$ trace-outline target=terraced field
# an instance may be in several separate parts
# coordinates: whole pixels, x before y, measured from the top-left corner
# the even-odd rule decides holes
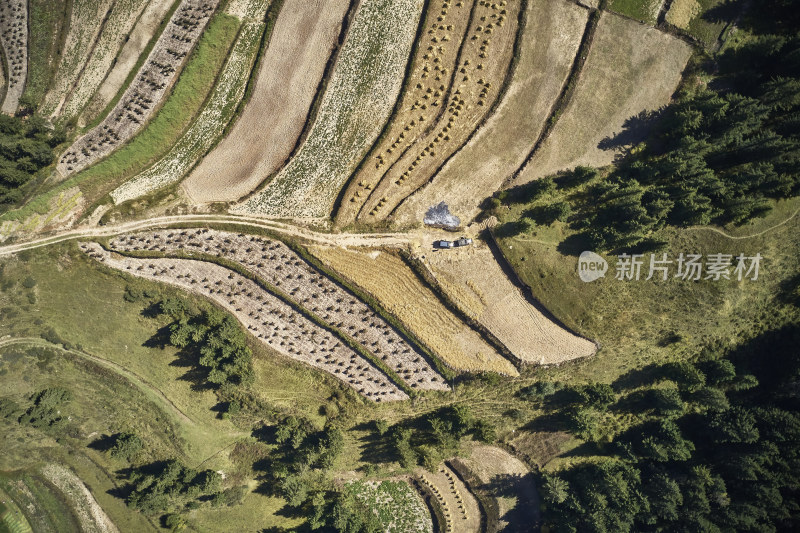
[[[353,482],[347,484],[346,488],[348,492],[354,495],[357,500],[371,509],[375,509],[383,531],[387,533],[433,533],[433,526],[429,512],[419,495],[404,481],[386,480],[388,481],[375,481]]]
[[[555,364],[592,355],[598,350],[591,341],[577,336],[565,329],[528,302],[520,290],[508,279],[487,245],[479,242],[471,248],[427,255],[427,263],[442,288],[460,307],[466,314],[479,322],[495,335],[515,356],[525,363],[542,364]]]
[[[314,123],[305,141],[291,161],[262,190],[232,209],[232,213],[278,217],[324,217],[329,215],[340,190],[379,134],[391,112],[400,90],[423,6],[423,0],[364,0],[360,4],[352,22]]]
[[[150,0],[136,21],[129,33],[125,36],[125,40],[105,78],[91,97],[79,118],[78,125],[82,127],[98,117],[102,110],[106,108],[123,88],[126,81],[133,71],[140,57],[155,34],[171,7],[181,0]]]
[[[324,2],[301,0],[285,0],[275,24],[275,30],[259,67],[252,95],[241,115],[226,137],[206,156],[183,183],[184,192],[195,202],[234,201],[246,196],[281,168],[294,149],[316,97],[331,53],[335,49],[345,15],[350,4],[349,0],[333,0]],[[253,131],[259,131],[259,142],[253,142]]]
[[[264,22],[244,22],[225,65],[205,106],[191,126],[172,148],[167,155],[145,171],[127,181],[112,192],[111,196],[115,204],[134,199],[182,179],[196,163],[220,138],[232,118],[238,103],[244,95],[250,72],[256,57],[265,26]],[[251,3],[259,5],[261,9],[256,9],[253,18],[257,20],[263,20],[268,6],[266,2],[255,0]]]
[[[449,466],[442,464],[436,472],[430,472],[422,470],[418,471],[416,475],[417,479],[424,488],[434,494],[443,512],[445,521],[443,525],[443,531],[449,533],[476,533],[481,531],[481,515],[479,506],[476,499]]]
[[[0,6],[0,47],[2,47],[2,55],[5,59],[4,63],[0,68],[5,75],[5,94],[0,109],[3,113],[12,114],[16,111],[27,80],[28,58],[28,8],[26,0],[5,0]],[[3,95],[2,85],[0,87],[0,95]]]
[[[608,12],[603,12],[594,36],[593,42],[573,95],[554,128],[539,150],[508,185],[518,185],[555,172],[580,165],[603,166],[611,163],[622,149],[640,141],[641,133],[614,138],[624,131],[627,121],[645,111],[654,110],[668,103],[681,78],[682,72],[691,54],[691,47],[683,41],[655,29]]]
[[[147,251],[170,253],[181,251],[201,253],[236,262],[278,290],[294,303],[321,319],[327,325],[345,333],[377,360],[381,360],[411,388],[423,390],[448,390],[445,380],[430,365],[421,351],[409,342],[384,319],[350,292],[331,280],[308,263],[293,250],[281,241],[213,230],[185,232],[164,230],[156,232],[119,237],[109,242],[112,248],[126,252]]]
[[[173,15],[168,26],[162,34],[132,83],[109,115],[96,127],[76,141],[59,160],[57,168],[62,176],[73,174],[109,154],[137,134],[163,102],[186,62],[187,57],[194,47],[217,6],[219,0],[183,0]]]
[[[432,127],[421,128],[420,137],[404,140],[395,139],[396,148],[387,148],[386,153],[371,160],[367,167],[375,166],[381,181],[374,185],[365,181],[362,197],[369,191],[357,216],[357,220],[369,222],[386,218],[403,199],[424,185],[459,147],[463,145],[490,114],[500,96],[513,54],[517,36],[519,12],[528,2],[491,2],[479,0],[469,27],[462,43],[450,86],[442,84],[443,88],[430,94],[432,111],[421,110],[417,120],[424,123],[436,117]],[[436,70],[436,56],[422,66]],[[343,200],[345,204],[356,198],[352,203],[359,203],[354,190],[353,195]],[[421,107],[426,101],[423,96],[413,104]],[[399,157],[394,159],[392,150],[397,150]],[[443,113],[435,113],[440,105]]]
[[[105,18],[100,25],[100,32],[95,43],[91,46],[86,64],[82,66],[78,77],[64,98],[55,108],[54,115],[69,119],[76,116],[80,113],[106,77],[118,54],[120,49],[150,0],[115,0]]]
[[[478,204],[497,190],[506,178],[522,164],[545,126],[553,105],[567,80],[588,19],[588,11],[568,0],[530,1],[525,14],[527,21],[522,38],[519,55],[510,85],[495,114],[489,118],[476,135],[418,190],[399,205],[391,219],[403,226],[419,223],[428,208],[442,201],[446,202],[452,212],[464,220],[470,220],[479,212]]]
[[[513,376],[518,375],[516,368],[493,348],[475,331],[465,324],[442,304],[436,296],[401,259],[390,253],[378,251],[361,251],[315,246],[308,249],[332,268],[375,297],[386,308],[401,320],[422,342],[436,353],[449,366],[458,370],[478,372],[489,371]]]
[[[373,402],[404,400],[409,396],[391,382],[377,367],[328,330],[320,326],[279,298],[251,280],[233,271],[213,263],[195,260],[160,258],[143,259],[113,255],[94,243],[82,243],[81,248],[91,256],[108,266],[136,276],[171,284],[210,299],[232,314],[255,336],[268,346],[281,354],[327,372]]]

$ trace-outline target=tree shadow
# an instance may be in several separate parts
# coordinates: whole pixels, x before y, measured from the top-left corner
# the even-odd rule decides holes
[[[632,147],[646,140],[655,123],[659,120],[663,113],[663,110],[652,111],[644,110],[639,113],[625,120],[622,131],[613,135],[602,139],[598,144],[598,148],[605,151],[616,150],[620,150]]]
[[[666,377],[664,366],[652,363],[638,369],[633,369],[618,377],[611,385],[616,392],[620,392],[626,389],[630,389],[650,385]]]
[[[157,332],[144,342],[142,346],[149,348],[156,348],[163,349],[170,345],[169,339],[170,339],[170,325],[165,325],[157,330]]]
[[[580,255],[583,251],[590,250],[593,248],[592,242],[589,236],[584,232],[570,235],[559,243],[556,248],[560,254],[576,257]]]
[[[110,450],[116,443],[118,436],[121,434],[119,433],[108,435],[103,435],[88,444],[88,447],[91,449],[102,452],[106,452]]]

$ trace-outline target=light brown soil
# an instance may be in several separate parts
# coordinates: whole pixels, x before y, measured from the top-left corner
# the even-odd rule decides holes
[[[494,496],[498,505],[500,520],[500,530],[523,531],[537,523],[539,502],[532,474],[524,463],[501,448],[490,446],[480,445],[474,447],[468,457],[454,459],[453,463],[459,463],[465,466],[467,470],[477,477],[482,484],[482,488]]]
[[[407,395],[395,385],[375,366],[334,336],[252,281],[228,269],[212,263],[185,259],[141,259],[113,255],[94,243],[81,243],[81,249],[106,265],[139,277],[171,284],[212,300],[236,317],[251,333],[272,349],[286,356],[326,371],[372,401],[378,402],[408,399]]]
[[[605,11],[599,22],[590,51],[572,98],[548,138],[516,180],[508,185],[517,185],[579,165],[603,166],[611,163],[623,148],[600,148],[601,143],[623,131],[625,122],[643,111],[657,109],[669,102],[692,50],[690,46],[677,38],[645,25]]]
[[[67,468],[58,464],[48,464],[41,469],[44,477],[59,489],[70,503],[80,522],[81,530],[87,533],[119,533],[118,529],[102,509],[80,478]]]
[[[307,0],[286,0],[283,5],[267,50],[262,60],[254,90],[250,100],[228,136],[211,151],[183,183],[183,189],[192,200],[198,203],[217,201],[234,201],[246,195],[281,167],[293,149],[302,130],[324,72],[326,64],[341,30],[341,25],[349,4],[348,0],[311,1]]]
[[[517,31],[520,2],[483,2],[479,1],[458,61],[454,82],[446,96],[442,96],[438,103],[447,110],[433,129],[417,140],[414,144],[395,164],[377,169],[382,176],[380,183],[376,186],[361,209],[358,220],[369,222],[384,219],[404,199],[425,184],[450,155],[463,145],[485,117],[497,99],[511,61]]]
[[[588,11],[567,0],[533,1],[529,4],[519,61],[511,84],[497,111],[471,141],[466,145],[433,177],[431,182],[403,202],[392,218],[403,226],[421,222],[427,209],[445,200],[451,211],[465,223],[477,214],[479,203],[498,189],[502,184],[524,161],[542,130],[572,66],[588,17]]]
[[[27,78],[28,47],[28,15],[27,2],[23,0],[4,0],[0,5],[0,41],[6,61],[2,68],[7,79],[7,85],[5,95],[0,109],[3,113],[12,114],[17,110],[19,100],[24,89]],[[0,96],[2,93],[2,82],[0,82]]]
[[[420,483],[426,486],[436,496],[445,516],[444,532],[457,533],[480,532],[480,510],[477,501],[464,484],[447,465],[442,465],[435,473],[422,470],[416,471],[416,476]]]
[[[476,332],[470,328],[444,306],[436,296],[401,259],[390,253],[375,251],[352,251],[340,248],[316,246],[308,248],[311,252],[339,273],[372,295],[448,365],[454,369],[474,372],[489,371],[518,376],[516,368],[499,354]]]
[[[85,135],[77,139],[59,160],[57,167],[59,173],[65,177],[86,167],[111,153],[139,132],[162,104],[179,75],[220,0],[182,0],[181,4],[173,14],[170,21],[135,78],[115,107],[101,123]]]
[[[569,332],[553,322],[527,301],[522,293],[507,277],[486,244],[476,240],[472,246],[466,248],[439,251],[426,254],[427,263],[442,288],[468,315],[477,320],[496,336],[511,352],[523,362],[541,364],[553,364],[592,355],[596,352],[596,346],[591,342]]]
[[[139,18],[129,35],[128,39],[122,47],[113,66],[88,104],[79,119],[78,124],[82,126],[96,118],[122,88],[124,83],[141,55],[175,0],[151,0]]]
[[[392,326],[355,296],[320,273],[282,242],[261,237],[211,230],[198,230],[186,231],[162,230],[134,235],[122,236],[111,241],[110,245],[119,251],[148,250],[168,253],[178,251],[205,253],[236,262],[285,293],[296,303],[351,337],[375,357],[380,359],[411,387],[423,390],[449,390],[443,378],[427,363],[423,354],[414,346],[406,341]]]

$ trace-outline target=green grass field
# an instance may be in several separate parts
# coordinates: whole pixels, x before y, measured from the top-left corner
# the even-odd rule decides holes
[[[610,0],[607,7],[610,10],[649,24],[654,24],[657,22],[658,10],[661,4],[661,0]]]
[[[32,102],[41,102],[49,86],[58,64],[58,57],[62,44],[62,28],[65,23],[63,15],[66,11],[68,2],[64,0],[29,0],[29,20],[28,75],[24,94],[24,98]]]

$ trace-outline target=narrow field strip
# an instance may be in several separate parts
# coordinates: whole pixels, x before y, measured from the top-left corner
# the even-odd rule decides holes
[[[438,122],[445,109],[438,101],[449,89],[457,73],[456,63],[477,6],[476,0],[459,1],[453,4],[446,0],[430,0],[425,16],[423,31],[416,41],[415,51],[398,107],[381,137],[358,167],[345,190],[336,215],[338,225],[345,226],[353,222],[371,191],[378,183],[390,166],[412,147],[413,143]],[[420,121],[421,111],[428,115],[428,120]]]
[[[250,71],[255,60],[265,24],[257,22],[245,22],[225,66],[206,105],[192,125],[171,149],[167,155],[150,168],[126,182],[110,193],[115,204],[119,204],[139,197],[178,181],[185,176],[200,158],[209,150],[222,134],[233,115],[239,102],[245,93]],[[265,4],[262,20],[267,6]]]
[[[152,251],[166,253],[182,251],[208,254],[235,262],[287,295],[298,306],[314,314],[326,323],[349,336],[413,389],[424,390],[449,390],[442,376],[433,369],[419,350],[407,341],[377,313],[354,295],[313,268],[284,243],[262,237],[211,230],[162,230],[152,232],[121,236],[110,241],[109,246],[122,252]]]
[[[115,0],[90,55],[77,80],[64,101],[54,110],[55,115],[68,119],[78,115],[98,88],[108,73],[121,47],[145,8],[149,0]]]
[[[416,479],[435,496],[443,512],[445,521],[443,531],[451,533],[477,533],[481,531],[481,517],[480,508],[476,499],[449,466],[442,464],[435,473],[418,469],[416,473]]]
[[[629,19],[604,11],[599,21],[590,50],[573,95],[555,126],[536,153],[508,186],[518,185],[578,165],[603,166],[611,163],[625,147],[637,143],[636,139],[612,139],[623,131],[627,120],[635,117],[644,111],[655,110],[668,103],[679,81],[692,50],[690,46],[677,38]]]
[[[578,49],[589,14],[587,10],[567,0],[539,1],[534,0],[529,3],[526,15],[527,20],[515,73],[507,92],[496,112],[479,131],[427,184],[400,204],[392,218],[402,225],[419,223],[429,207],[445,200],[451,211],[465,221],[472,220],[479,211],[479,203],[500,188],[506,178],[520,166],[531,149],[532,139],[538,138],[546,123],[554,103],[565,84]]]
[[[6,63],[1,67],[5,74],[6,88],[5,94],[0,111],[7,114],[15,114],[27,80],[28,60],[28,8],[26,0],[3,0],[0,4],[0,43]],[[2,85],[0,85],[0,94],[2,94]]]
[[[229,269],[212,263],[187,259],[155,258],[142,259],[122,256],[114,256],[95,243],[81,243],[81,249],[104,264],[135,276],[170,284],[211,299],[233,315],[260,341],[281,354],[327,372],[369,399],[376,402],[408,399],[408,395],[397,387],[374,365],[333,335],[254,282]]]
[[[308,250],[325,264],[377,299],[385,308],[395,316],[423,343],[442,359],[445,364],[456,370],[477,372],[488,371],[514,376],[518,375],[516,368],[492,348],[477,332],[470,328],[444,306],[435,295],[400,258],[388,253],[377,251],[353,251],[335,247],[313,246]]]
[[[172,7],[181,0],[150,0],[135,23],[131,31],[127,34],[126,39],[107,74],[79,116],[78,123],[80,127],[96,119],[101,112],[112,102],[117,94],[123,90],[123,86],[143,54]]]
[[[542,364],[557,364],[569,360],[592,356],[596,351],[596,346],[591,341],[575,335],[552,321],[527,302],[520,290],[510,281],[486,244],[478,243],[468,249],[454,250],[443,253],[428,254],[427,263],[443,291],[469,316],[479,322],[501,341],[515,356],[525,363]]]
[[[416,140],[409,150],[385,170],[380,182],[370,193],[358,216],[358,221],[371,222],[387,218],[400,202],[427,182],[453,153],[465,143],[490,113],[495,106],[512,60],[519,27],[519,11],[527,5],[527,0],[513,2],[478,0],[472,20],[459,55],[453,82],[440,99],[434,98],[431,104],[434,108],[441,106],[446,110],[434,127]],[[421,109],[418,121],[427,122],[429,113]],[[419,107],[426,104],[422,101],[416,101]],[[437,65],[431,63],[430,68],[435,69]]]
[[[73,0],[69,9],[70,16],[60,60],[50,87],[39,109],[40,114],[53,118],[66,100],[89,59],[92,50],[102,28],[102,23],[106,18],[115,0]]]
[[[363,0],[356,13],[313,126],[297,154],[262,191],[232,209],[233,213],[285,217],[323,217],[329,215],[339,191],[381,131],[393,108],[399,93],[423,6],[423,0]]]
[[[99,125],[76,141],[59,160],[57,169],[62,176],[66,177],[84,168],[109,154],[133,137],[143,128],[165,100],[216,8],[220,0],[183,0],[137,75],[113,110]]]
[[[81,479],[67,467],[59,464],[46,464],[41,470],[44,477],[57,488],[71,504],[72,508],[75,512],[80,523],[82,531],[89,533],[119,533],[119,529],[110,519]]]
[[[267,48],[261,60],[252,94],[249,101],[228,134],[197,166],[183,183],[183,189],[194,202],[234,201],[243,198],[281,168],[295,147],[313,103],[331,54],[336,46],[344,18],[350,4],[350,0],[329,0],[325,2],[313,2],[306,0],[284,0]]]

